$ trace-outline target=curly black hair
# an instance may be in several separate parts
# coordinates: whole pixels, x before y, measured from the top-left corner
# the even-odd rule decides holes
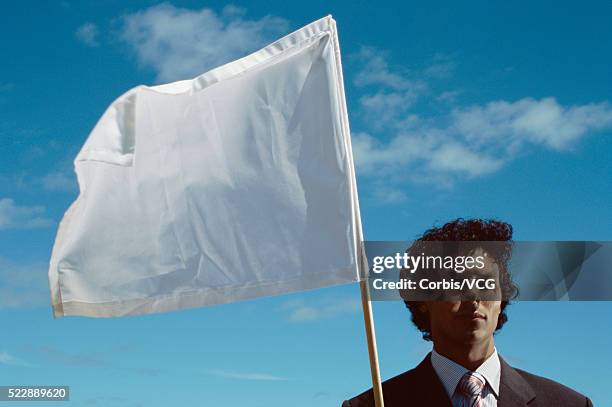
[[[414,242],[412,246],[405,251],[411,255],[421,251],[424,242],[433,242],[437,241],[446,242],[466,241],[489,242],[507,242],[502,245],[494,245],[495,249],[492,253],[500,270],[500,285],[502,293],[501,310],[495,332],[499,331],[508,320],[506,309],[512,299],[518,295],[518,289],[512,281],[507,266],[511,253],[513,243],[512,239],[513,227],[508,223],[493,219],[486,220],[480,219],[468,219],[458,218],[439,227],[435,227],[428,230]],[[404,303],[411,313],[413,322],[425,340],[432,341],[429,315],[419,310],[420,301],[413,301],[405,300]]]

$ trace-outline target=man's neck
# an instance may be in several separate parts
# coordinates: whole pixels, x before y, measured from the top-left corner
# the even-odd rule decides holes
[[[494,352],[494,342],[491,337],[491,340],[484,343],[465,345],[467,346],[457,346],[457,344],[447,344],[434,341],[434,348],[437,353],[461,365],[469,370],[474,371],[488,359]]]

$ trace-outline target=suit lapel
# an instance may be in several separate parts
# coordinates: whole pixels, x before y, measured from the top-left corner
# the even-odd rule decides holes
[[[536,397],[532,388],[516,370],[510,366],[500,357],[501,371],[500,389],[498,403],[498,407],[511,407],[526,406]]]
[[[419,400],[419,406],[438,406],[442,407],[446,406],[451,407],[451,403],[443,386],[431,363],[431,352],[425,358],[417,367],[416,370],[415,384],[414,388],[418,390],[418,396],[415,398]],[[414,395],[411,396],[412,400],[408,400],[414,402]]]

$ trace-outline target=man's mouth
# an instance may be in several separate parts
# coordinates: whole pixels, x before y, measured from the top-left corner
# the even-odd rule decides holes
[[[476,311],[472,313],[461,314],[460,317],[464,318],[473,319],[471,320],[481,319],[486,320],[486,315],[480,312]]]

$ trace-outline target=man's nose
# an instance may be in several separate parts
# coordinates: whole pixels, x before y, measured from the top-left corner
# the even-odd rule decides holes
[[[465,289],[461,291],[461,301],[469,302],[492,301],[501,300],[501,293],[496,290],[479,289],[475,287],[471,289]]]
[[[463,308],[465,312],[466,311],[475,311],[479,309],[479,306],[480,300],[474,296],[465,296],[465,298],[462,294],[461,303],[461,308]]]

